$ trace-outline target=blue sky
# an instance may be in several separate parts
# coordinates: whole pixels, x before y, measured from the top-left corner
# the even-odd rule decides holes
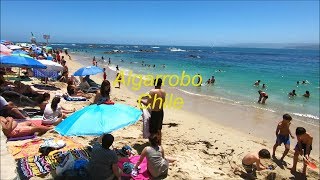
[[[1,0],[1,39],[7,39],[15,41],[29,41],[31,31],[35,34],[38,40],[42,40],[42,34],[51,34],[51,42],[73,42],[96,43],[141,44],[170,45],[223,45],[243,43],[319,43],[319,1],[272,1],[268,2],[248,1],[205,1],[201,2],[183,1],[114,1],[108,2],[98,1],[15,1]]]

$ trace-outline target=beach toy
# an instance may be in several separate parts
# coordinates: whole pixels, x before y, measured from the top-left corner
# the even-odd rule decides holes
[[[303,158],[307,166],[314,170],[318,168],[317,167],[316,164],[312,162],[304,157],[305,158]]]

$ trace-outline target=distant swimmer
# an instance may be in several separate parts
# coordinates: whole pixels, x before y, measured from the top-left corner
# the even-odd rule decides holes
[[[261,81],[262,80],[257,80],[254,84],[255,86],[259,86],[259,85]]]
[[[102,56],[101,58],[103,62],[104,58],[104,57]]]
[[[219,69],[218,71],[221,72],[223,72]]]
[[[210,82],[212,84],[216,83],[215,82],[215,78],[216,77],[212,76]]]
[[[308,91],[307,90],[303,96],[307,98],[311,97],[310,96],[310,92]]]
[[[297,94],[296,95],[295,90],[294,90],[287,95],[292,96],[296,96]]]
[[[297,81],[297,85],[299,85],[299,81]]]
[[[259,98],[258,103],[262,102],[261,103],[261,104],[265,104],[266,99],[268,99],[268,94],[260,90],[258,91],[259,95]]]
[[[119,66],[117,64],[116,69],[118,72],[119,70]]]
[[[211,84],[211,80],[209,78],[206,82],[206,84],[210,85]]]
[[[262,89],[265,89],[266,87],[266,85],[264,83],[262,86]]]
[[[111,63],[111,59],[109,57],[108,64],[109,66]]]
[[[302,84],[308,84],[310,83],[306,80],[304,80],[303,79]]]
[[[155,68],[155,65],[153,65],[153,68]]]
[[[162,67],[165,68],[165,64],[163,64]]]
[[[121,59],[120,62],[124,62],[125,61]]]

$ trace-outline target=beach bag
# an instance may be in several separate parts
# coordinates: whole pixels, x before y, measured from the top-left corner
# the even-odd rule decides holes
[[[70,152],[67,152],[65,155],[65,157],[63,161],[56,167],[56,173],[58,176],[63,175],[64,172],[68,170],[73,170],[75,162],[75,160],[73,156]]]

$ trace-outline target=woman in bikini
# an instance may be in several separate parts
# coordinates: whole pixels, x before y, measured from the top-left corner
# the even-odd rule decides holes
[[[21,137],[26,136],[33,135],[34,133],[38,133],[43,134],[49,130],[53,128],[53,127],[40,126],[36,126],[30,121],[21,122],[19,123],[12,118],[13,117],[9,117],[3,118],[5,117],[0,116],[1,126],[2,124],[2,130],[5,135],[9,138]]]
[[[110,82],[108,80],[104,80],[101,85],[100,89],[101,90],[97,92],[93,103],[96,104],[102,104],[110,100],[110,91],[111,87],[110,86]]]

